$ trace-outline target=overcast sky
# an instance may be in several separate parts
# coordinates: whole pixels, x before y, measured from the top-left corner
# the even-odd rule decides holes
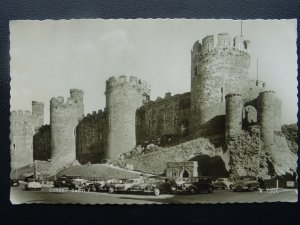
[[[55,21],[51,20],[39,21],[10,21],[11,91],[11,110],[20,109],[31,110],[31,100],[41,101],[45,103],[45,122],[49,124],[49,102],[52,97],[63,96],[68,97],[70,88],[78,88],[84,91],[85,114],[105,108],[105,82],[110,76],[127,75],[132,75],[143,79],[151,85],[151,99],[155,99],[159,96],[163,96],[167,92],[174,94],[190,91],[190,52],[194,42],[203,38],[207,35],[228,32],[232,37],[240,34],[240,21],[228,20],[97,20],[65,20]],[[282,102],[282,123],[288,123],[297,122],[297,87],[296,20],[249,20],[243,22],[243,37],[251,41],[251,78],[256,79],[256,59],[259,59],[259,79],[266,82],[268,89],[274,89]]]

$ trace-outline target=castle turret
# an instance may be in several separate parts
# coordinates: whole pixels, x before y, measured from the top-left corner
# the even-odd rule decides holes
[[[79,121],[83,116],[84,109],[83,106],[83,91],[75,89],[70,89],[70,96],[65,103],[63,97],[52,98],[50,102],[50,113],[51,135],[51,145],[52,149],[51,158],[55,166],[58,169],[62,167],[75,160],[76,156],[75,141],[76,131],[76,127]]]
[[[241,94],[243,89],[247,84],[249,74],[250,60],[250,56],[248,53],[249,41],[244,41],[242,36],[235,37],[233,42],[229,34],[223,33],[218,35],[218,40],[215,46],[214,36],[208,36],[203,39],[201,45],[198,41],[194,45],[191,54],[192,63],[191,66],[191,112],[192,118],[191,129],[194,131],[216,116],[225,114],[225,95],[233,93],[237,93]]]
[[[43,124],[44,124],[44,103],[35,101],[32,101],[32,113],[34,120],[34,127],[36,133]]]
[[[150,90],[148,84],[142,81],[135,77],[130,77],[129,79],[125,76],[119,76],[118,78],[114,77],[110,77],[106,84],[106,107],[108,115],[108,148],[106,156],[107,158],[111,158],[121,153],[131,151],[135,147],[136,141],[135,121],[136,115],[136,110],[143,105],[143,102],[149,100]]]
[[[10,117],[10,135],[11,147],[10,145],[11,153],[11,164],[12,170],[26,166],[33,163],[33,142],[34,128],[33,117],[30,111],[25,111],[20,110],[16,111],[12,111]]]
[[[233,137],[241,132],[242,128],[242,112],[243,108],[242,99],[241,95],[237,94],[228,94],[230,95],[226,95],[226,120],[225,124],[226,134],[226,139],[227,143],[229,141],[231,137]]]
[[[264,143],[267,147],[271,146],[274,142],[274,135],[275,107],[275,92],[273,91],[263,91],[265,92],[261,92],[258,98],[258,121],[261,126],[261,138]]]

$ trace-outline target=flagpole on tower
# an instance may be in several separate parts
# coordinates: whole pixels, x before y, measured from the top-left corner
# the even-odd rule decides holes
[[[240,27],[241,25],[240,29],[241,27],[240,31],[241,29],[241,35],[242,37],[243,27],[243,21],[241,19]]]

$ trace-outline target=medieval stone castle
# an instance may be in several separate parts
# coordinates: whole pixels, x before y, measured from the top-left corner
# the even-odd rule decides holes
[[[281,131],[281,103],[272,90],[267,90],[264,82],[250,79],[250,41],[244,40],[242,36],[233,37],[226,33],[221,33],[218,37],[208,36],[194,44],[191,51],[191,91],[186,93],[173,95],[167,92],[164,98],[158,98],[154,101],[150,99],[150,88],[147,83],[135,77],[122,76],[109,78],[106,82],[106,109],[84,116],[83,90],[71,89],[69,98],[65,101],[63,97],[52,98],[50,102],[50,125],[44,125],[44,104],[39,102],[32,102],[32,112],[15,111],[11,112],[11,147],[12,169],[19,168],[33,163],[33,159],[48,161],[57,169],[71,165],[76,159],[81,163],[99,163],[106,159],[111,159],[120,154],[130,152],[138,145],[146,146],[149,142],[159,145],[176,144],[202,137],[208,138],[213,143],[222,147],[224,152],[229,151],[232,167],[239,160],[236,145],[240,140],[241,135],[248,137],[256,143],[251,150],[256,157],[262,157],[260,152],[274,145],[277,133]],[[259,159],[256,166],[251,163],[251,167],[259,166]]]

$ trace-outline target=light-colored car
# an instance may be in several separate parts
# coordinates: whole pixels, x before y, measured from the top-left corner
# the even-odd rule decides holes
[[[36,181],[31,181],[26,184],[25,185],[25,190],[34,190],[39,191],[43,188],[42,187],[41,183],[40,183]]]
[[[139,179],[132,179],[124,180],[120,180],[121,182],[111,185],[108,190],[110,192],[108,193],[119,192],[125,192],[130,191],[133,186],[138,184],[140,183],[142,179],[138,178]]]
[[[215,182],[213,182],[213,185],[215,189],[232,189],[233,185],[233,182],[228,178],[217,178]]]

